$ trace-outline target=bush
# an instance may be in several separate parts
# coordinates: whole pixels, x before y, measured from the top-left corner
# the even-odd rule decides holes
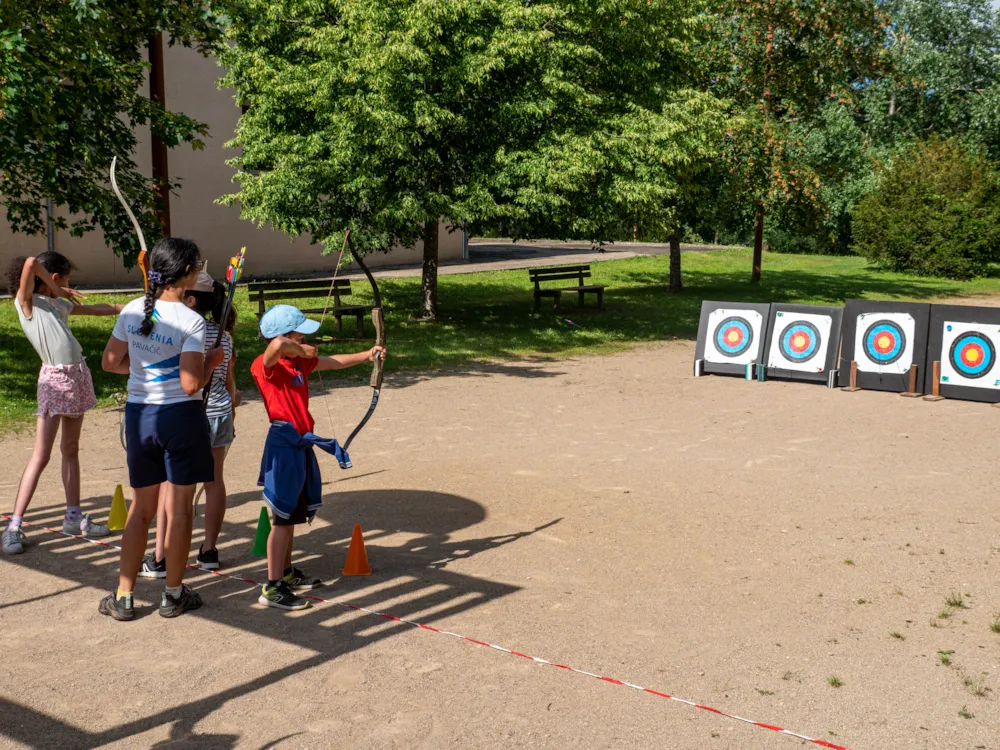
[[[990,163],[970,151],[958,140],[933,139],[915,143],[897,155],[889,167],[880,167],[876,189],[861,201],[853,213],[853,250],[881,269],[952,278],[967,278],[984,275],[990,263],[1000,260],[1000,192],[997,172]]]

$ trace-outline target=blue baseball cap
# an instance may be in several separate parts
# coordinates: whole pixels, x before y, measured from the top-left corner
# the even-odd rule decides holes
[[[319,322],[308,318],[296,307],[289,305],[282,304],[269,308],[260,320],[260,332],[265,339],[272,339],[293,332],[309,335],[314,333],[321,327]]]

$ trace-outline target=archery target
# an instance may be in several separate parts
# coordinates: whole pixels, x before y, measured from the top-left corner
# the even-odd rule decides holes
[[[827,352],[831,336],[832,320],[830,316],[806,313],[778,311],[775,317],[775,328],[772,337],[767,366],[771,368],[816,373],[821,372],[826,368]]]
[[[710,313],[708,321],[708,335],[706,339],[704,360],[719,364],[745,365],[757,361],[764,320],[763,314],[754,310],[716,309]]]
[[[1000,326],[973,323],[945,321],[942,337],[941,358],[941,384],[1000,390],[1000,370],[997,366],[997,342],[1000,338]]]
[[[885,374],[904,374],[908,372],[913,361],[913,352],[915,336],[915,319],[907,313],[888,313],[879,312],[857,315],[854,355],[858,371]]]

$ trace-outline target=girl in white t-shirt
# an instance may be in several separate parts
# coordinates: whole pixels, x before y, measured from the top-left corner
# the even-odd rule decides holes
[[[217,571],[220,567],[217,542],[225,517],[227,498],[224,476],[226,452],[235,438],[233,409],[239,402],[239,392],[236,388],[232,335],[226,330],[219,343],[224,353],[222,363],[215,369],[210,383],[206,386],[207,396],[203,395],[213,454],[215,479],[205,484],[204,540],[197,557],[198,567]],[[219,324],[227,295],[226,287],[202,270],[193,287],[185,292],[185,304],[206,319],[205,352],[214,347],[219,337]],[[161,504],[157,518],[155,552],[143,559],[139,575],[146,578],[162,578],[166,576],[165,549],[165,533],[166,529],[165,504]]]
[[[147,294],[125,305],[104,352],[102,366],[106,371],[129,375],[125,419],[128,470],[134,497],[122,539],[118,588],[102,600],[98,611],[120,621],[134,618],[132,590],[146,549],[149,525],[156,516],[161,485],[167,513],[166,536],[166,585],[159,611],[163,617],[173,617],[201,606],[201,598],[182,582],[190,550],[193,500],[196,484],[214,480],[214,465],[208,425],[200,393],[222,360],[222,349],[212,349],[205,355],[205,319],[185,306],[184,292],[195,285],[201,265],[199,247],[192,241],[166,237],[151,250]]]
[[[37,384],[38,406],[34,449],[21,478],[11,519],[0,540],[3,554],[18,554],[24,551],[25,535],[21,529],[22,518],[31,500],[41,474],[49,461],[57,432],[61,431],[62,476],[66,500],[66,508],[63,529],[65,533],[93,537],[107,536],[108,527],[94,522],[80,509],[80,468],[78,455],[79,441],[85,412],[97,405],[91,374],[86,364],[81,347],[68,325],[68,315],[115,315],[122,306],[108,304],[80,305],[83,296],[68,287],[73,264],[60,253],[50,251],[33,258],[15,258],[8,269],[8,284],[22,329],[42,361]]]

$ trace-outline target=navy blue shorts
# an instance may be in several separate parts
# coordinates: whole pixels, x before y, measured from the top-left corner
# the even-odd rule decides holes
[[[177,485],[190,485],[214,481],[214,461],[208,421],[202,401],[200,399],[165,405],[125,403],[125,428],[130,485],[134,488],[148,487],[167,481]]]

